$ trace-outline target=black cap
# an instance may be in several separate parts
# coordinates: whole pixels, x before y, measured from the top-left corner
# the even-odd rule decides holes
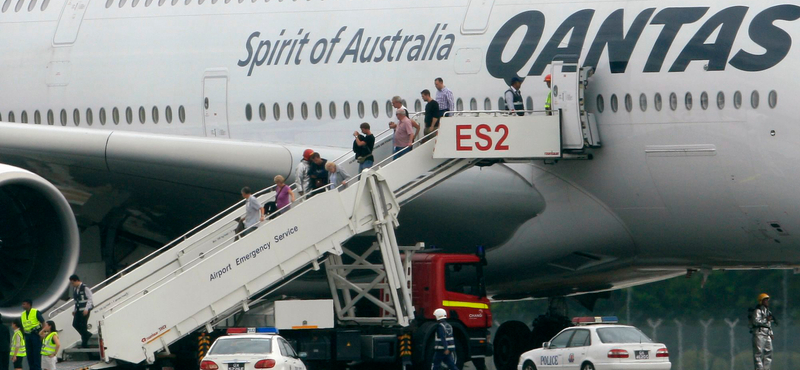
[[[523,81],[523,79],[519,77],[513,77],[511,80],[511,84],[518,83],[516,82],[522,83]]]

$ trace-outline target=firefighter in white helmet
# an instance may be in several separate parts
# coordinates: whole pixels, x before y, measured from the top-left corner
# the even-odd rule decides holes
[[[453,327],[446,321],[447,315],[446,311],[441,308],[434,310],[434,315],[437,321],[435,336],[435,343],[432,367],[433,370],[438,370],[441,366],[443,361],[450,370],[458,370],[454,361],[455,355],[455,343]]]

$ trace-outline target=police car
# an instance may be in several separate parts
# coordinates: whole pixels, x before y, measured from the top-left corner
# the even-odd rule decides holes
[[[671,366],[668,350],[664,344],[655,343],[636,327],[624,325],[615,325],[618,321],[616,317],[581,317],[573,319],[573,323],[578,325],[563,330],[540,348],[529,351],[522,354],[518,366],[519,370],[549,369],[580,370],[610,370],[614,369],[639,370],[669,370]]]
[[[276,328],[231,328],[226,331],[228,335],[217,339],[208,350],[208,354],[201,360],[200,370],[246,370],[265,369],[288,370],[306,370],[305,366],[290,344],[280,336]]]

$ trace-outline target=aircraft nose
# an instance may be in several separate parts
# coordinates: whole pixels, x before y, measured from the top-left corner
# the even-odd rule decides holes
[[[524,223],[544,211],[545,206],[544,197],[512,165],[497,164],[487,167],[470,169],[448,180],[411,202],[403,206],[399,216],[398,241],[403,245],[411,245],[417,242],[425,242],[428,247],[434,246],[452,253],[474,253],[476,245],[484,245],[487,249],[502,245],[509,240]]]

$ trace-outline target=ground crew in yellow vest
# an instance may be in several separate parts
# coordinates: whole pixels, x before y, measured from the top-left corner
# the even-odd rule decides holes
[[[772,325],[775,321],[769,308],[770,297],[765,292],[758,296],[758,304],[750,314],[750,318],[751,332],[753,336],[753,342],[754,362],[756,370],[771,370],[772,356],[774,334],[772,330]]]
[[[25,299],[22,304],[23,311],[21,316],[22,328],[25,335],[26,349],[27,353],[30,354],[27,358],[29,370],[41,370],[41,357],[38,355],[41,350],[41,339],[39,336],[41,325],[44,321],[42,314],[36,309],[32,307],[32,300],[28,299]]]
[[[88,348],[88,342],[92,335],[92,334],[88,329],[88,321],[90,313],[93,308],[93,296],[91,290],[84,284],[82,282],[78,276],[73,274],[69,279],[70,283],[73,288],[73,299],[75,302],[75,308],[73,312],[73,320],[72,325],[81,336],[81,348]]]
[[[11,343],[11,349],[10,354],[14,370],[21,370],[23,367],[23,360],[26,356],[26,344],[22,329],[22,324],[20,319],[17,319],[12,322],[13,333]]]
[[[434,353],[433,357],[432,370],[439,370],[443,361],[451,370],[458,370],[454,360],[456,357],[454,333],[453,327],[446,321],[447,315],[445,309],[439,308],[434,311],[434,315],[437,321],[435,336]]]
[[[551,82],[551,75],[549,74],[545,76],[544,81],[546,84],[548,88],[548,93],[545,104],[545,109],[550,115],[552,110],[551,101],[552,97]]]
[[[56,355],[60,347],[60,343],[57,331],[56,324],[52,321],[48,321],[44,324],[39,336],[43,340],[42,344],[41,355],[42,370],[57,370],[56,366],[57,360]]]
[[[522,96],[520,90],[523,80],[518,77],[513,77],[510,85],[508,90],[504,93],[504,97],[506,109],[515,113],[520,116],[524,116],[524,105]]]

